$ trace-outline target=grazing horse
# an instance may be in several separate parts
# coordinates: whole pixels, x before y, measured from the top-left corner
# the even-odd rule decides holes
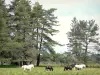
[[[32,64],[28,65],[33,68],[34,68],[34,65]]]
[[[30,70],[30,72],[33,67],[34,69],[34,65],[32,64],[28,65],[24,65],[21,67],[25,70],[23,71],[27,70]]]
[[[64,71],[67,70],[72,70],[72,66],[64,66]]]
[[[64,71],[67,70],[72,70],[75,66],[77,64],[74,63],[68,66],[64,66]]]
[[[70,65],[73,69],[74,68],[76,64],[74,63]]]
[[[75,68],[78,70],[80,70],[87,67],[86,66],[85,64],[81,64],[79,65],[75,65]]]
[[[49,71],[47,70],[53,71],[53,67],[51,66],[47,66],[46,65],[45,70]]]
[[[86,68],[86,65],[84,64],[79,64],[83,66],[83,68]]]

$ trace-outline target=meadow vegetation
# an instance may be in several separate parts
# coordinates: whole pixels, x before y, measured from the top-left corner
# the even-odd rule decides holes
[[[27,71],[29,70],[24,71],[21,67],[15,66],[8,66],[10,67],[7,66],[3,67],[5,66],[1,66],[0,69],[0,75],[100,75],[100,68],[90,68],[90,67],[82,69],[83,70],[74,70],[76,69],[66,71],[62,70],[65,69],[61,66],[53,66],[54,70],[55,71],[46,71],[44,66],[38,67],[33,68],[32,71]]]

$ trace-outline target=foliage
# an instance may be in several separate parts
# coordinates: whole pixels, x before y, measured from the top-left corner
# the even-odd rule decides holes
[[[23,65],[23,61],[31,61],[35,62],[36,60],[36,56],[37,58],[39,54],[40,56],[41,51],[44,50],[48,53],[54,54],[55,52],[53,48],[56,45],[61,45],[57,42],[55,41],[50,37],[52,36],[58,32],[58,30],[54,29],[53,25],[54,26],[58,26],[57,23],[58,23],[57,19],[58,18],[54,16],[55,8],[52,8],[47,10],[43,9],[42,5],[40,5],[37,1],[32,8],[31,3],[31,1],[27,0],[13,0],[9,6],[5,5],[3,0],[0,0],[0,19],[0,52],[1,52],[0,54],[2,58],[9,58],[13,60],[11,61],[18,61],[20,63],[21,61]],[[38,59],[37,60],[38,62]]]
[[[84,63],[87,63],[88,57],[88,51],[89,47],[88,49],[90,43],[92,42],[93,43],[97,43],[98,41],[98,33],[97,32],[99,28],[97,24],[95,24],[95,20],[91,20],[87,21],[88,20],[84,21],[86,20],[79,20],[79,21],[75,18],[73,18],[70,31],[67,33],[69,41],[69,44],[68,45],[71,49],[71,51],[79,61],[84,61]]]

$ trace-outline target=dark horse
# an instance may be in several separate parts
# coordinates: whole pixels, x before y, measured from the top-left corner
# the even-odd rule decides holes
[[[73,67],[75,67],[75,64],[70,64],[72,65],[64,66],[64,71],[67,70],[72,70]]]
[[[72,70],[72,66],[64,66],[64,71],[67,70]]]
[[[47,70],[53,71],[53,67],[51,66],[47,66],[46,65],[45,70],[49,71]]]

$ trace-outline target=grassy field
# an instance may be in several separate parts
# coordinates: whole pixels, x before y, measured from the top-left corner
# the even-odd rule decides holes
[[[36,67],[31,70],[33,71],[23,71],[23,69],[19,67],[20,68],[16,67],[18,68],[0,68],[0,75],[100,75],[100,68],[86,68],[82,70],[75,70],[69,71],[71,70],[67,71],[63,71],[63,67],[54,67],[54,71],[45,71],[45,68],[43,67]]]

